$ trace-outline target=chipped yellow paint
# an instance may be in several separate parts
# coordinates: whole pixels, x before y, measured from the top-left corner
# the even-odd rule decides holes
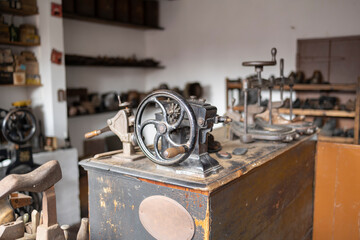
[[[114,208],[115,212],[117,208],[117,206],[118,204],[116,200],[113,200]]]
[[[104,187],[103,189],[104,193],[111,193],[112,192],[110,187]]]
[[[106,204],[104,199],[101,193],[100,195],[100,206],[104,208],[106,208]]]
[[[196,227],[201,227],[204,231],[204,240],[209,240],[210,234],[210,230],[209,213],[209,200],[207,200],[207,207],[205,219],[200,219],[194,218],[195,223]]]
[[[103,183],[104,179],[103,181],[103,177],[97,177],[97,180],[102,183]]]
[[[112,220],[107,220],[106,223],[110,225],[111,229],[113,229],[113,230],[115,234],[117,230],[115,225],[110,221]]]

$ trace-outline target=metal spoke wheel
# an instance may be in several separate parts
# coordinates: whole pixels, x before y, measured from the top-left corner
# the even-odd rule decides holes
[[[152,93],[145,98],[139,105],[135,120],[135,132],[139,146],[147,157],[154,162],[161,165],[172,165],[186,160],[194,150],[197,137],[197,122],[192,108],[188,102],[180,95],[175,92],[167,90],[160,90]],[[173,141],[170,136],[170,133],[178,128],[184,119],[185,113],[186,113],[190,129],[189,137],[186,143],[180,144]],[[162,120],[150,119],[142,122],[142,117],[146,107],[151,103],[155,103],[160,107],[162,114]],[[183,151],[175,156],[169,158],[164,157],[158,145],[159,141],[164,138],[174,149],[182,149]],[[153,143],[154,147],[154,151],[149,150],[144,141],[143,130],[149,124],[155,125],[156,131]],[[172,102],[170,105],[170,110],[166,108],[160,100],[165,98]]]
[[[32,112],[27,109],[23,109],[15,109],[10,111],[4,118],[2,122],[2,131],[3,135],[7,141],[12,142],[16,144],[24,144],[31,139],[34,135],[36,131],[36,121],[35,117]]]

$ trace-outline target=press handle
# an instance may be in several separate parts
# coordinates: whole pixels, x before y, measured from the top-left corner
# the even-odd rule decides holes
[[[102,133],[101,130],[96,130],[89,132],[84,135],[86,139],[89,139],[99,135]]]
[[[164,153],[165,158],[172,158],[180,154],[182,154],[186,152],[186,151],[185,147],[181,146],[177,147],[172,147],[165,150]]]
[[[276,58],[277,50],[276,48],[272,48],[271,51],[272,58],[272,62],[276,62]]]
[[[280,77],[284,77],[284,60],[282,57],[280,60]]]
[[[92,131],[85,134],[84,137],[87,139],[89,139],[99,135],[105,132],[110,131],[110,129],[107,125],[107,127],[102,128],[104,129],[96,130]]]

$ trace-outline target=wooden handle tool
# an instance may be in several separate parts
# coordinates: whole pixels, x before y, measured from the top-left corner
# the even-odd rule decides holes
[[[99,135],[105,132],[110,131],[110,129],[107,125],[107,127],[105,127],[99,130],[95,130],[87,133],[84,135],[86,139],[89,139]]]
[[[165,150],[164,153],[165,158],[172,158],[180,154],[185,153],[186,150],[185,147],[181,146],[177,147],[172,147]]]

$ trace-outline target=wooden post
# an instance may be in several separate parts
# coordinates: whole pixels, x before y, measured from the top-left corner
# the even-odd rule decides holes
[[[226,78],[226,111],[227,111],[229,107],[228,100],[228,93],[229,89],[228,84],[229,80],[230,79]]]
[[[354,144],[359,144],[359,138],[360,120],[360,76],[358,79],[356,93],[356,104],[355,115],[354,132]]]
[[[49,227],[55,224],[57,224],[57,220],[56,203],[55,189],[54,186],[50,187],[50,188],[43,192],[42,213],[43,211],[43,225],[46,225],[44,226]]]

